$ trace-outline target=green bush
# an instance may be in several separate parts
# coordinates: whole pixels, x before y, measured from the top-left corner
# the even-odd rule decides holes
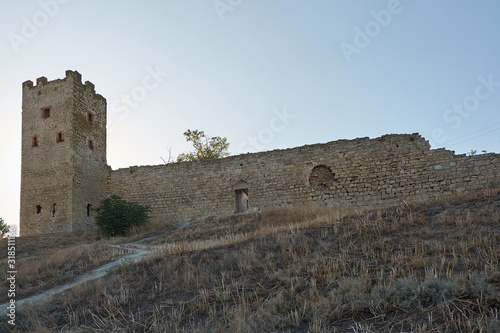
[[[119,196],[114,195],[101,201],[99,207],[96,208],[96,224],[102,234],[108,237],[123,236],[128,236],[133,228],[142,226],[149,220],[150,206],[144,206],[131,202],[126,201]]]

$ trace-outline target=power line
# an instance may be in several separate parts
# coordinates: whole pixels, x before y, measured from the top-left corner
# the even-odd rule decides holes
[[[500,130],[500,128],[493,130],[482,134],[471,138],[454,144],[447,147],[452,147],[465,142],[478,138],[483,136]]]
[[[447,141],[443,143],[440,144],[443,145],[443,146],[448,143],[456,141],[466,137],[483,131],[486,129],[496,126],[500,124],[500,122],[497,122],[497,123],[490,125],[481,129],[464,135],[454,139]],[[489,131],[488,133],[490,133]],[[478,137],[480,137],[479,135]],[[455,143],[454,145],[456,145]]]

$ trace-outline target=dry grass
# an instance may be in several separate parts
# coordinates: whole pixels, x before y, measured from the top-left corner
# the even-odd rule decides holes
[[[500,190],[452,198],[437,202],[404,203],[398,207],[343,216],[345,212],[305,209],[270,210],[262,213],[230,216],[223,219],[209,219],[195,223],[189,228],[144,241],[156,249],[156,253],[140,263],[122,267],[114,274],[100,280],[87,283],[57,297],[48,305],[26,312],[22,326],[28,331],[60,330],[66,328],[91,332],[417,332],[498,332],[500,328],[498,313],[500,305]]]
[[[46,256],[55,252],[61,249],[64,249],[73,246],[83,244],[91,244],[95,242],[96,235],[88,233],[84,234],[72,234],[63,233],[59,234],[54,234],[30,236],[24,236],[16,239],[16,258],[17,260],[25,258],[32,258],[42,254]],[[7,246],[7,239],[0,239],[0,246],[5,247]]]
[[[72,280],[80,274],[123,256],[123,250],[111,247],[105,242],[92,242],[89,235],[82,236],[66,235],[68,239],[61,235],[41,236],[39,245],[32,244],[36,237],[24,237],[16,239],[16,282],[17,286],[16,297],[21,299]],[[0,289],[0,303],[7,302],[7,288],[5,284]],[[8,270],[6,261],[1,263],[3,272]],[[43,242],[51,238],[54,242],[52,248],[50,242]]]
[[[319,220],[336,220],[343,216],[358,211],[353,209],[345,209],[340,207],[333,209],[304,206],[291,206],[283,208],[269,208],[257,213],[236,214],[220,217],[209,217],[192,222],[189,226],[178,231],[174,228],[170,228],[163,233],[154,238],[148,239],[141,243],[141,246],[156,250],[171,252],[181,252],[187,250],[198,250],[228,245],[234,245],[253,238],[258,235],[271,233],[279,230],[293,228],[297,226],[304,227],[317,224]]]

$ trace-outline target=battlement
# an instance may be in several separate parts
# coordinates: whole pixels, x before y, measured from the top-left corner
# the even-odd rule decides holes
[[[85,81],[82,85],[82,75],[77,71],[67,70],[65,73],[66,75],[64,79],[57,79],[49,81],[46,77],[43,76],[36,79],[36,85],[30,80],[23,82],[22,86],[24,90],[36,92],[43,88],[46,88],[53,85],[59,85],[67,82],[74,85],[75,87],[86,90],[92,93],[97,98],[105,100],[105,98],[101,95],[96,93],[95,89],[95,85],[89,81]]]

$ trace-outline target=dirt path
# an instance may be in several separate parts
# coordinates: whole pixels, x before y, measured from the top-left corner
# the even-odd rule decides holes
[[[112,245],[115,247],[128,251],[128,254],[119,259],[82,274],[77,277],[72,281],[50,289],[43,292],[21,300],[16,300],[15,304],[17,309],[26,305],[34,306],[42,303],[50,299],[53,295],[58,294],[81,283],[105,276],[108,272],[125,263],[131,263],[139,261],[144,256],[151,252],[148,250],[124,247],[119,245]],[[0,304],[0,316],[6,316],[8,303]]]

